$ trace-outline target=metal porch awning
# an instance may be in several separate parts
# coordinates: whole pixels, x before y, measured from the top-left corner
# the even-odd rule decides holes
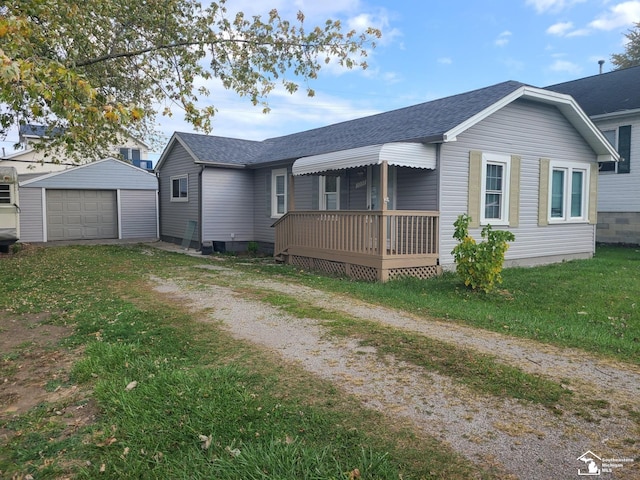
[[[329,171],[341,170],[380,164],[385,160],[389,165],[425,169],[436,169],[436,144],[404,143],[388,143],[357,148],[300,158],[294,162],[292,169],[293,175],[303,175],[316,174]]]

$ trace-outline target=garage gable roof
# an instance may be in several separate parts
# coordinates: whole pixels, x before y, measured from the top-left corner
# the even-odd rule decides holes
[[[158,180],[155,175],[125,162],[111,158],[101,160],[70,168],[66,170],[50,173],[20,182],[20,187],[33,188],[83,189],[102,189],[115,190],[119,189],[138,190],[158,190]]]

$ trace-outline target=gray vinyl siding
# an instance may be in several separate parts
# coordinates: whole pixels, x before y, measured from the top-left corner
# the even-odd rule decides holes
[[[43,225],[42,192],[41,188],[20,188],[19,193],[20,207],[21,211],[20,218],[20,242],[44,242]]]
[[[399,210],[421,210],[434,211],[438,210],[437,197],[437,174],[435,170],[426,170],[411,168],[404,168],[397,168],[396,208]]]
[[[157,192],[149,190],[121,190],[119,195],[120,203],[121,227],[121,238],[125,239],[134,238],[157,238],[157,209],[156,205],[157,197]]]
[[[348,202],[345,206],[345,209],[352,210],[365,210],[368,208],[367,201],[367,168],[358,168],[360,169],[350,170],[347,173],[347,180],[349,193]]]
[[[255,170],[254,177],[254,231],[255,241],[271,243],[275,243],[275,230],[272,226],[279,218],[271,216],[271,183],[272,179],[271,174],[272,170],[286,168],[283,166],[268,168]],[[287,165],[288,174],[291,175],[291,165]],[[297,197],[298,188],[297,183],[295,188]],[[296,205],[296,209],[302,209]],[[287,190],[287,194],[291,193]]]
[[[254,241],[254,228],[253,171],[243,170],[212,168],[206,168],[202,175],[202,235],[203,241]],[[230,238],[233,233],[234,239]]]
[[[638,188],[640,184],[640,114],[635,117],[628,117],[621,119],[598,120],[594,122],[602,131],[611,130],[624,125],[631,125],[631,154],[630,173],[620,174],[613,172],[600,172],[599,178],[598,212],[640,212],[640,192]]]
[[[201,167],[195,164],[193,159],[181,144],[175,141],[162,166],[159,178],[160,182],[160,216],[161,236],[176,239],[183,239],[189,220],[199,222],[199,187]],[[171,202],[171,177],[188,175],[188,202]],[[191,239],[195,244],[200,244],[200,224]]]
[[[539,161],[541,157],[556,160],[584,162],[588,164],[596,161],[596,155],[577,132],[555,107],[536,104],[523,100],[518,100],[497,112],[459,136],[457,141],[443,144],[441,151],[440,202],[440,257],[442,265],[446,266],[454,264],[450,252],[455,245],[453,224],[459,214],[467,213],[468,193],[469,151],[475,150],[521,156],[520,201],[520,211],[519,226],[507,228],[517,236],[506,254],[507,264],[514,260],[524,263],[537,263],[535,259],[556,258],[560,255],[581,257],[593,255],[595,247],[595,226],[587,223],[538,226]],[[469,233],[480,241],[480,229],[474,229]]]
[[[295,202],[295,210],[313,210],[318,208],[319,190],[319,176],[294,176]]]

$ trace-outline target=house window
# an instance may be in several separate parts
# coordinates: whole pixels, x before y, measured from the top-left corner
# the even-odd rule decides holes
[[[340,207],[339,202],[339,193],[340,177],[336,176],[320,176],[320,210],[339,210]]]
[[[11,192],[10,185],[8,184],[0,184],[0,204],[11,204]]]
[[[171,202],[188,202],[188,175],[176,177],[171,177]]]
[[[119,149],[120,153],[120,154],[124,160],[130,161],[139,160],[141,159],[141,154],[140,149],[124,148],[124,147]]]
[[[631,135],[631,128],[630,124],[625,126],[621,126],[616,129],[608,130],[602,132],[605,137],[618,152],[621,158],[619,162],[603,162],[599,163],[599,172],[609,172],[623,174],[630,173]]]
[[[483,174],[482,183],[481,208],[481,220],[482,224],[504,225],[508,224],[509,208],[510,159],[512,158],[508,155],[483,153],[482,158],[482,170]]]
[[[588,209],[587,201],[588,197],[587,190],[589,183],[588,179],[589,171],[587,167],[583,165],[573,165],[569,163],[558,163],[552,162],[550,167],[551,169],[550,182],[550,199],[549,222],[554,223],[586,221]]]
[[[272,194],[272,199],[271,203],[272,207],[272,217],[280,217],[286,213],[287,185],[287,169],[277,169],[272,171],[272,186],[271,190]]]

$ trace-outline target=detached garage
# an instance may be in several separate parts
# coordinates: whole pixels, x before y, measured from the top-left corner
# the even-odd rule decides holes
[[[21,181],[19,193],[21,213],[20,220],[22,242],[42,242],[66,240],[110,239],[158,239],[158,181],[155,175],[127,163],[111,158],[103,160]]]

